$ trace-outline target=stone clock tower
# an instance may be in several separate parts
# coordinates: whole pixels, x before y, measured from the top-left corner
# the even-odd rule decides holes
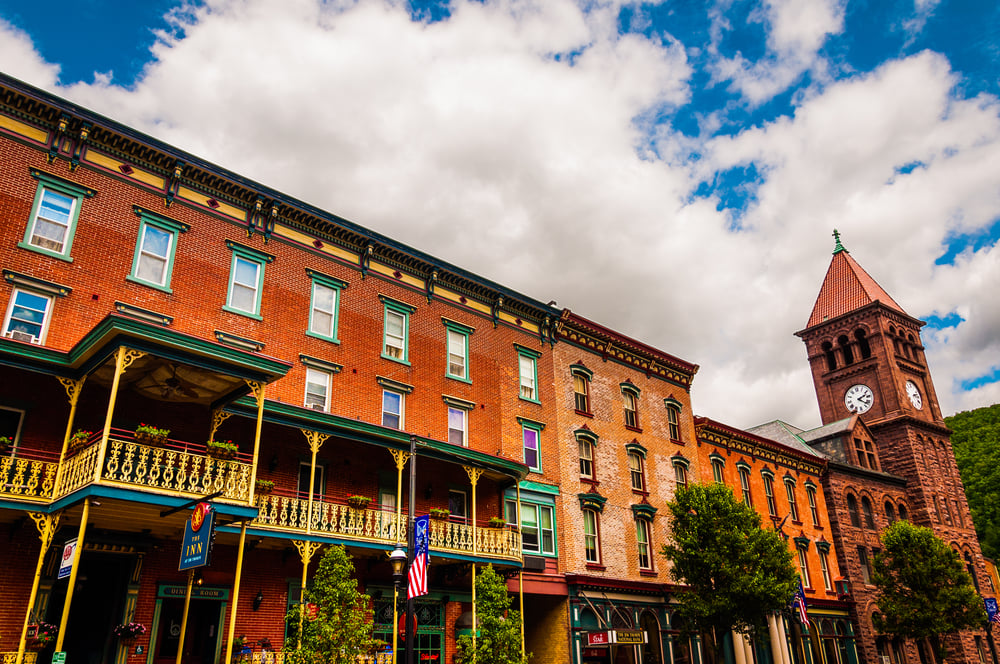
[[[874,606],[874,590],[862,568],[868,564],[854,558],[871,558],[879,545],[876,533],[898,516],[931,529],[959,553],[983,595],[993,596],[950,442],[920,338],[921,321],[910,316],[848,253],[835,230],[836,243],[833,256],[805,329],[795,333],[805,342],[823,425],[841,424],[856,414],[871,433],[877,457],[854,432],[843,441],[847,464],[831,462],[823,484],[837,512],[851,500],[866,501],[874,519],[860,520],[848,510],[832,517],[838,552],[846,560],[856,602],[859,622],[864,640]],[[957,661],[977,662],[984,632],[963,632],[959,638],[949,639],[948,648]],[[905,486],[905,498],[890,499],[884,487],[891,482]],[[880,657],[889,650],[883,644],[876,648]],[[865,647],[862,659],[874,649]]]

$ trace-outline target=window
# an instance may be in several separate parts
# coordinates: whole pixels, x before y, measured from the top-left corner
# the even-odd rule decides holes
[[[404,399],[404,395],[400,393],[389,390],[383,390],[382,409],[382,426],[385,427],[402,430],[405,426]]]
[[[460,523],[466,523],[468,515],[467,502],[467,495],[465,491],[457,490],[449,490],[448,499],[449,520]]]
[[[798,560],[802,582],[805,587],[811,587],[811,579],[809,573],[806,548],[802,547],[797,547],[797,552]]]
[[[861,567],[862,577],[865,584],[870,586],[872,573],[867,549],[863,547],[858,547],[857,551]]]
[[[967,551],[964,555],[964,560],[966,564],[966,569],[972,580],[977,593],[981,592],[980,591],[979,581],[971,555]]]
[[[720,484],[724,484],[724,461],[720,458],[712,458],[711,461],[714,482]]]
[[[788,500],[790,516],[793,522],[799,521],[795,493],[795,484],[793,480],[786,479],[784,483],[786,490],[786,495]]]
[[[776,504],[773,492],[773,476],[767,473],[763,475],[763,483],[769,515],[772,517],[777,517],[777,511]]]
[[[645,483],[644,476],[643,459],[639,452],[631,450],[628,454],[628,461],[629,465],[631,486],[634,491],[645,491]]]
[[[590,414],[590,408],[589,387],[590,381],[588,377],[581,373],[573,373],[574,393],[574,402],[576,411],[581,413]]]
[[[908,520],[908,512],[906,507],[903,503],[898,506],[898,514],[900,520]]]
[[[261,320],[260,309],[265,264],[273,260],[273,256],[230,241],[225,242],[233,253],[227,302],[223,308],[229,311]]]
[[[865,495],[861,499],[862,514],[864,515],[865,527],[873,530],[876,528],[874,518],[872,505],[869,499]]]
[[[686,488],[688,483],[687,474],[687,465],[679,460],[674,462],[675,480],[677,488]]]
[[[325,411],[329,410],[329,391],[331,375],[327,372],[318,370],[307,366],[306,373],[305,406],[316,410]]]
[[[540,354],[515,344],[518,354],[519,378],[520,391],[519,392],[519,398],[537,403],[539,400],[537,385],[537,359]]]
[[[593,479],[594,475],[593,464],[593,445],[592,441],[586,438],[578,436],[578,440],[580,464],[580,473],[582,478]]]
[[[551,506],[522,502],[521,528],[522,538],[522,548],[525,553],[555,555],[555,543],[553,510]]]
[[[19,440],[24,414],[23,410],[0,406],[0,437],[5,437],[11,439],[12,443],[6,454],[14,455]]]
[[[737,467],[741,485],[743,500],[748,507],[753,507],[750,485],[750,471],[748,467]]]
[[[638,552],[638,558],[639,568],[645,570],[652,570],[652,557],[650,551],[650,523],[645,519],[636,519],[636,532]]]
[[[14,288],[4,323],[3,336],[16,340],[37,344],[43,344],[48,328],[53,301],[51,296]]]
[[[524,419],[521,420],[522,428],[524,462],[532,471],[541,472],[540,446],[540,427],[533,423],[528,423]]]
[[[887,500],[884,505],[885,512],[887,521],[890,525],[895,522],[896,518],[895,515],[895,511],[892,502]]]
[[[850,520],[852,526],[860,528],[861,524],[859,514],[857,500],[853,494],[849,494],[846,499],[847,507]]]
[[[449,443],[466,447],[468,446],[467,433],[467,411],[459,408],[448,407],[448,439]]]
[[[680,402],[668,397],[665,401],[668,419],[668,429],[670,438],[675,441],[681,441],[680,430],[680,417],[681,407]]]
[[[312,463],[304,461],[299,464],[297,491],[298,498],[308,499],[309,494],[310,469]],[[325,492],[325,467],[321,465],[317,464],[315,468],[315,478],[313,490],[313,494],[314,500],[321,500]]]
[[[828,550],[824,549],[819,549],[819,556],[821,572],[823,577],[824,586],[827,591],[833,591],[834,589],[831,576],[829,569]]]
[[[586,563],[600,564],[600,547],[599,524],[599,517],[596,511],[592,509],[583,509],[584,531],[585,557]]]
[[[468,378],[467,356],[468,336],[452,329],[448,329],[447,334],[447,351],[448,355],[447,376],[464,380]]]
[[[145,210],[136,206],[135,210],[140,219],[140,224],[131,273],[127,279],[171,293],[170,284],[178,234],[188,230],[189,226]]]
[[[32,169],[30,174],[39,181],[29,222],[26,227],[24,239],[18,246],[43,253],[66,260],[71,260],[70,253],[81,206],[82,198],[95,196],[96,191]]]
[[[312,283],[309,322],[307,335],[338,343],[338,333],[339,303],[341,291],[347,286],[346,282],[306,268],[306,273],[310,276]]]
[[[872,442],[861,438],[855,438],[854,441],[858,464],[861,467],[877,470],[876,458]]]
[[[623,389],[624,407],[624,412],[625,426],[634,429],[639,429],[638,396],[635,392],[627,389]]]
[[[807,489],[807,496],[812,522],[814,526],[819,526],[820,522],[817,503],[816,488],[807,484],[806,491]]]

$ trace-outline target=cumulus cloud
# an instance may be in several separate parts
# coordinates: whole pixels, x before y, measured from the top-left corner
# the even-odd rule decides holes
[[[50,90],[54,89],[58,78],[60,66],[46,62],[35,48],[30,36],[0,17],[0,67],[5,73],[25,81],[30,82],[35,86]]]
[[[997,384],[963,392],[960,383],[984,372],[998,354],[988,332],[999,323],[989,288],[998,281],[996,249],[969,252],[947,267],[933,265],[949,235],[979,230],[1000,215],[1000,106],[995,98],[959,99],[954,94],[956,76],[943,56],[921,53],[804,94],[791,115],[724,137],[686,138],[662,123],[651,137],[635,118],[670,114],[690,103],[693,67],[683,47],[671,38],[619,34],[614,3],[588,3],[588,11],[568,0],[453,2],[449,19],[431,23],[413,21],[403,2],[215,1],[177,11],[137,83],[126,89],[105,78],[56,88],[62,95],[209,160],[544,301],[555,299],[561,305],[702,366],[694,384],[695,411],[743,427],[779,417],[809,427],[819,419],[804,350],[792,333],[804,326],[828,264],[836,226],[852,253],[913,316],[958,310],[966,322],[926,338],[943,411],[997,400]],[[842,29],[843,9],[838,3],[770,2],[764,10],[770,61],[734,68],[731,80],[751,99],[765,99],[807,69],[823,68],[818,53],[826,36]],[[738,231],[723,200],[694,193],[716,173],[753,165],[753,202],[740,211]],[[28,39],[6,28],[20,43],[0,46],[29,58],[25,79],[54,87],[59,69],[40,60]]]

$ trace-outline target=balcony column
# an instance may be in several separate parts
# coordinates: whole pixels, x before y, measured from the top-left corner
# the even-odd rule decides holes
[[[109,435],[121,376],[135,360],[147,354],[144,352],[120,346],[115,353],[115,372],[112,383],[107,412],[95,465],[94,482],[98,482],[101,477],[108,444]]]
[[[75,584],[80,564],[89,514],[90,501],[89,497],[84,500],[80,526],[78,532],[77,542],[73,557],[72,568],[69,579],[55,647],[56,652],[62,651],[71,603],[75,589]]]
[[[254,501],[255,486],[259,455],[260,442],[262,426],[266,384],[252,381],[246,380],[247,385],[249,386],[257,402],[257,414],[250,482],[248,490],[248,504],[253,505]],[[315,451],[313,454],[313,464],[315,467]]]
[[[63,472],[63,468],[70,438],[75,420],[75,416],[79,397],[81,393],[86,377],[79,380],[74,380],[57,376],[57,380],[62,384],[66,391],[70,406],[70,411],[66,427],[54,484],[53,487],[53,497],[59,496],[59,488]]]
[[[16,655],[15,664],[22,664],[26,643],[27,630],[35,603],[45,556],[51,543],[60,518],[59,514],[54,515],[30,512],[27,516],[31,517],[39,531],[39,538],[41,542],[41,548],[36,565],[36,569],[28,601],[28,605]]]
[[[306,438],[311,451],[310,479],[307,509],[306,534],[310,536],[312,528],[316,461],[318,452],[323,443],[329,438],[329,434],[325,434],[315,431],[300,429]],[[301,637],[305,614],[304,596],[307,579],[308,567],[313,555],[321,545],[319,542],[306,541],[293,541],[299,551],[303,566],[300,593],[300,620],[298,634],[298,647],[301,647]],[[258,440],[261,419],[258,418]],[[262,400],[259,408],[262,408]]]
[[[519,587],[519,601],[521,637],[521,655],[523,660],[525,656],[525,634],[524,611],[523,574],[523,554],[519,549],[517,552],[521,557],[521,566],[518,571]],[[520,545],[520,518],[521,510],[520,487],[519,481],[515,477],[517,507],[518,537],[515,541]]]
[[[243,521],[241,525],[236,572],[233,586],[232,609],[230,613],[226,651],[224,662],[233,662],[233,657],[232,648],[235,635],[235,627],[241,581],[247,524],[247,521]]]
[[[463,466],[470,480],[472,488],[472,538],[473,542],[472,583],[472,619],[473,627],[472,638],[473,650],[475,653],[477,634],[476,588],[476,566],[475,557],[478,551],[478,533],[476,521],[477,517],[477,506],[476,491],[478,482],[483,472],[482,469]]]

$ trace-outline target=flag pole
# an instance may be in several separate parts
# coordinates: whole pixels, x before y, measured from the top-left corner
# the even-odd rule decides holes
[[[408,538],[407,557],[407,572],[412,567],[415,555],[415,534],[414,523],[415,519],[416,481],[416,436],[410,436],[410,468],[407,534]],[[406,651],[405,664],[415,664],[414,647],[415,633],[414,624],[415,600],[408,589],[405,615],[406,643]]]

